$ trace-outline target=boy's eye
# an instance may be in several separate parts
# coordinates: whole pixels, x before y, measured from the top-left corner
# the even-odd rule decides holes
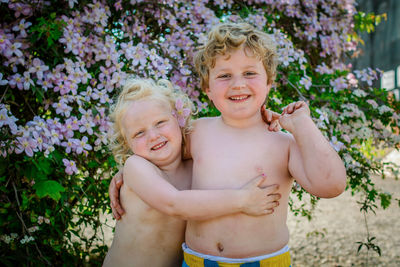
[[[257,74],[254,72],[245,72],[245,76],[253,76]]]

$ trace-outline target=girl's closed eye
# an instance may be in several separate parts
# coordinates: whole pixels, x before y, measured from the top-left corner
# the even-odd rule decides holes
[[[136,132],[133,136],[133,138],[138,138],[143,136],[144,135],[144,131],[140,131]]]
[[[168,121],[166,120],[161,120],[157,122],[156,125],[156,126],[160,126],[164,124],[164,123]]]
[[[228,78],[232,75],[228,74],[220,74],[222,75],[218,75],[217,78],[224,79]]]

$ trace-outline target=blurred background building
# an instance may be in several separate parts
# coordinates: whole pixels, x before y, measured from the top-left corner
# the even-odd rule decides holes
[[[380,86],[388,90],[393,92],[397,100],[399,100],[400,78],[400,0],[357,0],[358,6],[357,10],[367,13],[372,12],[376,14],[387,13],[387,21],[383,21],[376,27],[375,31],[369,34],[363,34],[362,37],[366,44],[362,48],[363,52],[357,59],[352,62],[354,69],[361,69],[369,67],[374,68],[378,68],[384,71],[384,74],[380,82]]]

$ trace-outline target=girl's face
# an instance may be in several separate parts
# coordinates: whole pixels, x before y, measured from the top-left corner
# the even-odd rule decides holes
[[[177,120],[172,114],[172,110],[169,104],[165,101],[153,99],[140,99],[142,100],[133,101],[128,107],[122,118],[121,124],[126,141],[133,153],[146,159],[159,167],[168,165],[177,160],[181,160],[182,133]]]

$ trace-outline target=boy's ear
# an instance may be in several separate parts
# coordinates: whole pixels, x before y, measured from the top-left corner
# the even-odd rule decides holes
[[[267,84],[267,85],[266,89],[267,87],[267,92],[266,96],[268,97],[272,84],[273,83]]]

